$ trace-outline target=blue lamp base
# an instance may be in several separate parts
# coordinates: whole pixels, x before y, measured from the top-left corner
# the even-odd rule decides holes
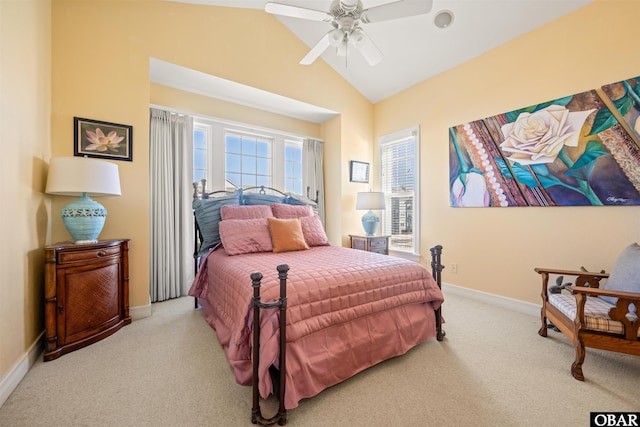
[[[104,225],[106,219],[107,213],[106,209],[102,205],[88,197],[85,192],[79,198],[68,204],[62,210],[62,217],[64,225],[76,244],[97,243],[99,235]]]
[[[378,225],[380,221],[379,217],[372,211],[370,210],[362,216],[362,224],[364,229],[367,236],[374,236]]]

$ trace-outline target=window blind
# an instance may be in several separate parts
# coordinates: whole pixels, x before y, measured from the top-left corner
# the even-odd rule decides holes
[[[418,181],[417,176],[417,132],[413,130],[408,130],[396,134],[381,138],[380,151],[380,160],[381,191],[385,192],[386,208],[382,214],[382,227],[383,233],[390,236],[390,249],[417,253],[417,242],[416,235],[417,229],[416,220],[418,216],[416,211],[418,190],[417,185]]]

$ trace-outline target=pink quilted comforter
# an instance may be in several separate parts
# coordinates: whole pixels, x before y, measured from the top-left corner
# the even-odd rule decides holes
[[[216,331],[238,383],[248,385],[252,383],[251,351],[252,317],[251,299],[253,291],[249,274],[257,271],[262,273],[262,301],[276,301],[279,295],[279,283],[276,266],[284,263],[290,266],[287,283],[287,364],[285,408],[295,408],[301,399],[310,397],[386,359],[403,354],[414,346],[436,335],[434,310],[443,302],[442,293],[427,269],[417,263],[394,257],[335,246],[319,246],[303,251],[280,253],[259,253],[229,256],[221,249],[211,251],[202,262],[189,294],[199,298],[207,321]],[[261,315],[261,350],[259,374],[261,396],[266,397],[273,391],[268,369],[277,364],[279,350],[278,310],[262,310]]]

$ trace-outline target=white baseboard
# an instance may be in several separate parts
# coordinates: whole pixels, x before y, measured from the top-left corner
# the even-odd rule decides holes
[[[4,404],[9,397],[25,376],[31,367],[40,356],[43,350],[43,338],[44,332],[42,332],[31,347],[9,371],[5,376],[0,379],[0,407]]]
[[[133,321],[142,319],[151,316],[152,314],[151,301],[147,305],[132,307],[129,308],[129,313]]]
[[[448,293],[465,297],[471,299],[508,309],[518,312],[538,317],[540,316],[541,305],[535,304],[476,290],[462,287],[446,283],[442,283],[442,289],[446,299],[446,294]]]

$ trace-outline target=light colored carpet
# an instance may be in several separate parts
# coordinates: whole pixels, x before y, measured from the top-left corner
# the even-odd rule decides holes
[[[301,403],[299,407],[288,411],[288,426],[588,426],[590,411],[640,411],[640,358],[588,349],[584,367],[586,382],[575,381],[569,372],[575,351],[564,335],[551,331],[547,339],[537,336],[540,319],[453,295],[447,295],[443,310],[447,335],[444,342],[431,340],[418,346],[404,355],[380,364]],[[153,305],[153,317],[133,322],[109,338],[50,362],[38,361],[0,410],[0,426],[250,426],[251,388],[236,384],[215,335],[194,307],[192,298],[181,298]]]

